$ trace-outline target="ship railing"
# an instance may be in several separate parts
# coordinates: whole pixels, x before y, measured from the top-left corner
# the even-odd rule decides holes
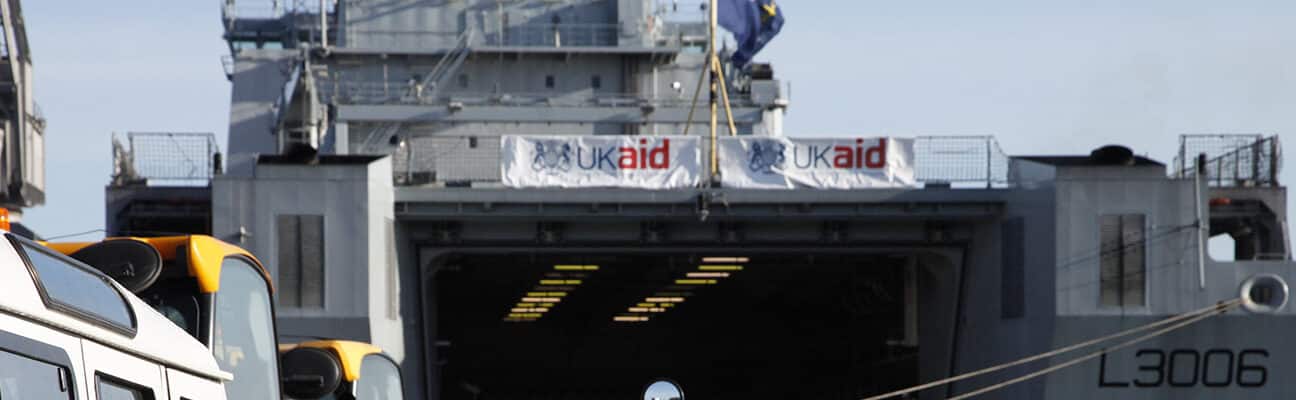
[[[214,175],[219,174],[222,168],[220,152],[213,133],[155,132],[129,132],[124,143],[115,135],[113,139],[113,185],[118,186],[138,184],[169,186],[202,186],[208,184]]]
[[[705,44],[706,26],[702,24],[667,24],[632,26],[624,26],[616,24],[592,24],[570,23],[546,24],[541,23],[512,26],[506,28],[473,26],[467,28],[477,33],[470,47],[578,48],[599,47],[640,47],[644,46],[665,47]],[[463,31],[455,30],[405,30],[365,29],[358,27],[347,27],[346,31],[348,38],[348,47],[421,50],[447,49],[453,47]]]
[[[347,47],[420,50],[447,49],[453,48],[462,34],[460,31],[428,30],[378,30],[349,27],[345,29],[347,37]]]
[[[1213,187],[1252,187],[1257,186],[1272,187],[1279,186],[1279,174],[1282,162],[1281,145],[1277,136],[1266,137],[1260,134],[1192,134],[1181,136],[1181,146],[1174,162],[1175,177],[1184,178],[1197,176],[1198,158],[1204,155],[1205,162],[1202,167],[1207,177],[1206,182]]]
[[[654,27],[653,32],[654,43],[658,46],[663,47],[705,46],[708,35],[708,26],[704,23],[669,23]]]
[[[470,45],[476,47],[550,47],[554,48],[571,47],[618,47],[621,29],[617,24],[594,24],[560,23],[558,24],[532,24],[513,26],[501,29],[472,27],[481,33]],[[455,45],[457,39],[463,34],[459,31],[417,30],[398,30],[346,28],[350,47],[429,50],[450,48]]]
[[[222,6],[223,16],[226,20],[239,19],[277,19],[283,16],[286,10],[283,2],[277,1],[266,1],[262,0],[254,1],[220,0]]]
[[[946,185],[953,187],[1008,187],[1009,159],[994,136],[961,136],[947,135],[945,136],[920,136],[915,139],[914,159],[915,175],[917,180],[927,186]]]
[[[554,24],[530,24],[514,26],[492,31],[488,29],[482,37],[480,44],[487,46],[513,47],[614,47],[618,45],[620,26],[615,24],[597,24],[558,23]]]
[[[394,182],[401,186],[501,187],[501,155],[500,136],[415,136],[406,138],[394,148],[392,155]],[[1008,186],[1008,169],[1009,159],[993,136],[924,136],[915,138],[915,176],[920,184],[927,187],[970,188],[1000,188]],[[701,144],[703,154],[709,154],[709,141],[703,140]]]
[[[318,14],[320,7],[319,1],[315,0],[219,0],[223,11],[223,15],[226,20],[239,19],[278,19],[286,15],[303,14]],[[326,10],[330,13],[334,12],[337,4],[335,0],[325,1]]]
[[[691,97],[676,94],[655,96],[645,93],[625,93],[605,92],[593,89],[565,92],[534,92],[530,93],[514,92],[502,93],[457,91],[443,87],[436,96],[428,96],[432,91],[413,82],[353,82],[319,82],[318,87],[322,100],[328,103],[373,105],[404,104],[479,106],[553,107],[688,107],[692,101]],[[731,104],[736,107],[757,106],[748,94],[732,93],[730,97]],[[444,82],[452,86],[458,84],[453,76]]]

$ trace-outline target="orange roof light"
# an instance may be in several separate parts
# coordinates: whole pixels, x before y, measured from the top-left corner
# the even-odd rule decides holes
[[[11,229],[10,219],[9,212],[6,208],[0,207],[0,229],[7,231]]]

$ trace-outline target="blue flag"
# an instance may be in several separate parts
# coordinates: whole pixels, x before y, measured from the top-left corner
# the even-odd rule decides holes
[[[734,34],[737,44],[737,49],[731,58],[735,67],[741,68],[751,61],[755,54],[777,35],[783,26],[784,20],[782,9],[772,0],[718,0],[717,16],[719,25]]]

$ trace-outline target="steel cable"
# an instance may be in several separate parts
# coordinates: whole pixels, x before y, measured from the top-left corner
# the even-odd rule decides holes
[[[1184,321],[1108,348],[1031,373],[996,384],[987,386],[973,391],[948,398],[947,400],[962,400],[983,394],[1060,370],[1133,345],[1176,330],[1226,312],[1241,305],[1241,298],[1217,304],[1216,309]]]
[[[1186,320],[1199,321],[1198,317],[1211,315],[1216,312],[1222,312],[1237,306],[1241,303],[1241,298],[1235,298],[1207,307],[1181,314],[1162,320],[1054,350],[951,377],[908,388],[869,397],[862,400],[880,400],[903,395],[963,380],[1063,354],[1148,330]],[[1141,337],[1135,340],[1146,340],[1147,337]],[[1184,326],[1176,324],[1174,329]]]

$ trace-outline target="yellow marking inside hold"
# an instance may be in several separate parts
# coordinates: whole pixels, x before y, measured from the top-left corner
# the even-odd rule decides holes
[[[507,316],[510,318],[539,318],[543,315],[539,313],[511,313]]]
[[[561,298],[551,297],[524,297],[521,302],[532,303],[556,303],[561,301]]]
[[[570,291],[575,290],[575,287],[569,286],[542,285],[537,285],[531,290],[540,291],[561,291],[566,292]]]
[[[716,280],[700,279],[678,279],[674,282],[679,285],[711,285],[716,283]]]
[[[629,312],[640,313],[645,313],[650,312],[657,313],[667,311],[663,308],[649,307],[631,307],[627,309]]]
[[[685,275],[690,278],[726,278],[730,277],[730,272],[689,272]]]
[[[548,311],[548,308],[513,308],[510,312],[517,313],[543,313]]]
[[[676,303],[685,301],[683,297],[649,297],[644,300],[648,302],[663,303]]]
[[[749,261],[749,258],[745,257],[706,257],[702,258],[702,263],[745,263]]]
[[[580,280],[561,280],[545,279],[540,281],[540,285],[579,285],[583,282]]]
[[[521,303],[516,303],[518,304],[514,307],[532,307],[536,306],[536,303],[530,303],[525,302]]]
[[[599,270],[599,265],[555,265],[554,269],[558,271],[595,271]]]
[[[531,297],[564,297],[568,294],[564,292],[528,292],[526,296]]]
[[[635,306],[640,307],[655,307],[658,305],[655,303],[639,303]]]
[[[613,320],[617,322],[641,322],[648,321],[648,316],[614,316]]]
[[[703,265],[699,266],[699,271],[743,271],[743,266],[739,265]]]

